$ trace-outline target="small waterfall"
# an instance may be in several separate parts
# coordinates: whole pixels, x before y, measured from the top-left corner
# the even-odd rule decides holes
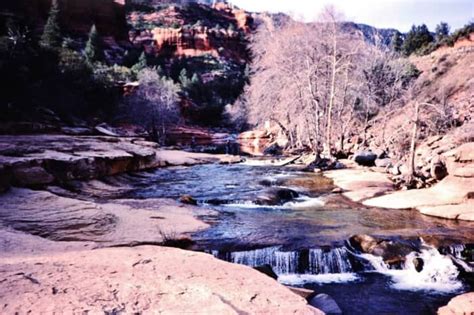
[[[373,268],[376,272],[384,274],[391,277],[392,283],[391,287],[402,290],[427,290],[443,292],[452,292],[460,289],[464,286],[458,279],[459,272],[452,262],[450,258],[441,254],[436,248],[426,245],[418,252],[413,252],[407,255],[401,270],[389,269],[389,266],[383,261],[382,257],[375,256],[368,254],[361,254],[356,256],[367,261]],[[424,265],[420,272],[417,271],[414,263],[415,259],[421,259]]]
[[[273,267],[274,263],[274,257],[276,252],[278,251],[279,247],[270,247],[268,248],[259,249],[248,251],[234,252],[230,253],[230,262],[254,267],[263,265],[267,264]]]
[[[232,262],[254,267],[264,265],[270,265],[277,275],[292,274],[321,274],[344,273],[352,272],[353,268],[349,258],[349,254],[345,248],[335,248],[327,250],[321,249],[315,249],[296,251],[282,251],[280,246],[266,248],[247,251],[243,251],[227,253],[212,251],[213,256]]]
[[[279,274],[283,274],[296,273],[298,272],[299,258],[299,253],[297,252],[282,252],[278,251],[276,252],[275,253],[275,261],[274,268],[276,273]]]
[[[459,259],[463,259],[463,252],[466,248],[466,246],[462,244],[456,244],[452,245],[440,248],[440,252],[443,254],[449,254]]]
[[[450,258],[442,254],[435,248],[424,244],[419,252],[413,252],[406,256],[405,262],[400,269],[390,269],[389,265],[384,262],[382,257],[369,254],[360,254],[352,253],[345,247],[326,249],[320,248],[296,251],[284,251],[278,246],[246,251],[232,252],[211,251],[214,256],[227,261],[254,267],[264,265],[270,265],[275,273],[279,276],[280,281],[287,284],[299,284],[313,282],[323,283],[356,281],[360,278],[355,272],[359,271],[379,273],[391,277],[391,287],[401,290],[423,290],[443,292],[453,292],[462,288],[463,284],[458,278],[459,272],[452,262]],[[423,263],[420,273],[415,265],[415,260]],[[362,269],[357,267],[357,263],[363,263]],[[458,252],[462,251],[460,246],[455,248]]]
[[[353,271],[353,270],[348,254],[347,250],[344,248],[335,248],[326,253],[321,249],[309,249],[309,273],[314,274],[343,273],[347,273]]]

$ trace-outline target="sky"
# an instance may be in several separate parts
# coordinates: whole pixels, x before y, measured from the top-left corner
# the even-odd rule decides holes
[[[447,22],[451,27],[451,32],[474,20],[474,0],[231,0],[230,2],[248,11],[257,12],[263,11],[288,13],[297,18],[309,21],[314,20],[322,8],[327,5],[333,5],[344,13],[346,20],[367,24],[380,28],[394,28],[404,32],[408,31],[413,24],[420,24],[424,23],[428,26],[430,30],[434,31],[436,25],[441,21]]]

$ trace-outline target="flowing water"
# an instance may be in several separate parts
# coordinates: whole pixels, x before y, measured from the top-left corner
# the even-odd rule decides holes
[[[427,217],[415,211],[374,209],[357,205],[332,192],[332,185],[320,176],[286,168],[261,165],[212,165],[159,169],[142,177],[131,194],[136,198],[168,197],[176,199],[185,194],[193,196],[201,206],[216,209],[219,217],[202,217],[212,223],[211,228],[193,235],[193,239],[197,241],[196,250],[203,250],[219,258],[230,262],[252,266],[270,265],[282,283],[310,288],[319,293],[327,293],[333,297],[346,314],[431,314],[453,296],[471,289],[467,284],[458,279],[459,272],[447,256],[440,254],[439,250],[424,243],[422,238],[434,240],[444,245],[444,252],[460,258],[466,244],[474,242],[474,223],[458,222]],[[407,255],[405,262],[395,268],[386,264],[380,257],[356,252],[346,241],[353,234],[369,234],[396,242],[402,240],[412,245],[414,251]],[[266,198],[272,191],[288,189],[298,192],[298,198],[272,200],[274,204],[269,205]],[[424,266],[421,272],[417,271],[413,261],[417,259],[423,259]]]

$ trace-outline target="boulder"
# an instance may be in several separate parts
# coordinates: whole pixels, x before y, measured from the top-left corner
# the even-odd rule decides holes
[[[322,312],[308,305],[306,300],[275,281],[249,267],[225,262],[217,259],[207,254],[157,246],[105,248],[92,250],[49,253],[22,258],[16,257],[10,258],[0,257],[0,269],[2,302],[2,314],[26,313],[34,307],[35,312],[41,314],[57,313],[61,314],[82,313],[102,314],[126,312],[133,313],[153,312],[171,314],[187,314],[191,313],[208,314],[322,314]]]
[[[277,188],[273,189],[269,189],[262,194],[257,197],[256,203],[262,205],[280,205],[293,199],[298,197],[300,195],[295,191],[290,189],[284,188]]]
[[[410,168],[405,164],[403,164],[399,166],[399,170],[400,174],[405,175],[409,175],[410,173]]]
[[[274,143],[272,144],[266,148],[263,152],[264,155],[281,155],[282,153],[282,148],[276,143]]]
[[[312,306],[322,311],[326,314],[340,314],[344,313],[342,311],[336,302],[332,297],[327,294],[322,293],[314,296],[309,299],[308,298],[308,303]]]
[[[286,284],[286,287],[292,291],[294,293],[304,298],[304,299],[308,299],[308,297],[313,296],[315,294],[313,290],[304,288],[288,286]]]
[[[188,195],[184,195],[179,198],[181,199],[179,199],[181,203],[186,204],[192,205],[196,205],[198,204],[197,202],[192,196]]]
[[[416,271],[419,272],[421,272],[423,270],[424,264],[424,260],[421,258],[417,257],[413,259],[413,263]]]
[[[30,186],[50,184],[54,181],[55,178],[43,168],[39,166],[35,166],[31,167],[25,167],[17,168],[13,170],[13,175],[15,179],[16,183],[22,186]]]
[[[380,159],[379,158],[375,160],[375,166],[385,168],[390,167],[392,164],[391,160],[388,158],[386,158]]]
[[[377,240],[373,237],[368,235],[362,234],[358,234],[360,235],[355,235],[351,237],[350,237],[349,241],[352,247],[361,252],[366,253],[370,253],[377,244]]]
[[[116,137],[120,136],[119,135],[113,131],[111,127],[106,124],[99,124],[101,125],[97,125],[94,129],[96,132],[102,135]]]
[[[398,264],[404,262],[407,255],[417,249],[412,245],[402,241],[394,241],[379,239],[373,237],[368,235],[361,234],[350,237],[349,242],[351,246],[360,252],[370,254],[376,256],[382,257],[385,262],[392,265]]]
[[[82,127],[62,127],[61,130],[61,132],[67,135],[90,135],[92,134],[92,130],[88,128]]]
[[[371,149],[371,152],[375,154],[377,157],[377,159],[382,159],[386,157],[386,153],[383,149],[377,148],[373,149]]]
[[[370,151],[359,151],[354,154],[354,161],[360,165],[365,166],[374,166],[374,163],[377,158],[377,155],[374,153]]]
[[[263,265],[254,267],[254,269],[268,276],[273,279],[277,280],[278,279],[278,275],[274,272],[271,266],[267,264]]]
[[[474,292],[469,292],[471,293],[466,293],[459,296],[453,297],[447,305],[438,309],[438,315],[447,315],[468,314],[472,314],[474,307]]]
[[[470,162],[474,162],[474,142],[467,142],[469,143],[465,143],[457,148],[457,151],[455,155],[457,163],[458,162],[465,163]]]
[[[457,177],[471,178],[474,177],[474,163],[472,164],[463,165],[460,167],[458,167],[454,169],[452,174]]]
[[[433,159],[431,163],[431,167],[430,172],[431,177],[432,177],[437,180],[441,180],[447,176],[448,174],[446,166],[440,161],[436,159]]]
[[[390,172],[391,174],[396,176],[401,174],[400,170],[398,165],[393,166],[391,169],[390,167]]]

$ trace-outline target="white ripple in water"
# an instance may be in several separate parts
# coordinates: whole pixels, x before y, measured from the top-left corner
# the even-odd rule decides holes
[[[394,289],[416,291],[422,290],[429,291],[434,291],[442,293],[454,292],[460,290],[463,286],[462,282],[458,279],[459,272],[452,262],[450,258],[439,253],[436,248],[427,246],[418,253],[413,252],[406,257],[406,261],[402,270],[397,270],[389,269],[387,265],[383,262],[382,258],[367,254],[359,255],[369,261],[376,271],[391,277],[392,282],[391,285]],[[417,272],[413,260],[420,257],[424,262],[424,266],[421,272]]]
[[[290,285],[302,285],[308,283],[320,283],[324,284],[329,283],[343,283],[352,282],[356,281],[360,279],[358,275],[354,273],[338,273],[334,274],[320,274],[316,275],[310,274],[283,274],[278,277],[278,281],[283,284]]]
[[[308,208],[321,207],[325,205],[325,201],[322,199],[318,197],[319,198],[314,198],[306,196],[301,196],[292,201],[288,202],[282,205],[285,207],[293,209],[304,209]]]

